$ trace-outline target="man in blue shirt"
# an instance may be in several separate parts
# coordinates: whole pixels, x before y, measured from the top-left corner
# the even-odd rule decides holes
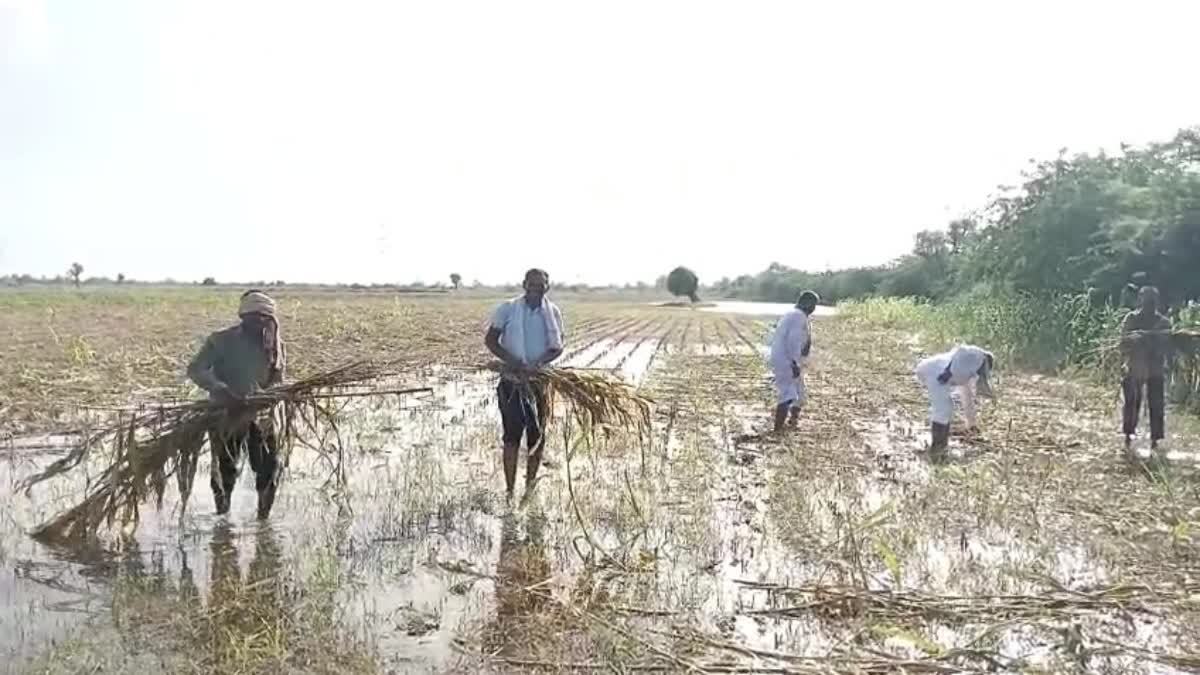
[[[560,309],[545,296],[549,289],[549,276],[543,269],[531,269],[526,273],[523,284],[524,294],[499,306],[493,315],[484,343],[494,355],[503,361],[506,367],[498,387],[498,396],[503,424],[503,460],[506,484],[506,497],[511,502],[514,490],[521,438],[525,437],[528,450],[526,481],[527,495],[535,483],[542,458],[545,439],[544,432],[551,412],[544,387],[531,381],[529,375],[558,358],[563,353],[563,324]]]

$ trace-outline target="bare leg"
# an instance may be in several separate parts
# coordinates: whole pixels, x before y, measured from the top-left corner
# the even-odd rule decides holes
[[[551,410],[545,389],[531,386],[533,410],[526,413],[527,418],[532,418],[527,422],[526,437],[526,443],[529,450],[527,459],[526,480],[525,484],[527,493],[531,490],[536,481],[538,472],[543,463],[546,440],[546,433],[550,420]]]
[[[505,475],[506,489],[506,496],[510,503],[514,493],[517,467],[519,456],[519,444],[506,444],[503,449],[503,462]]]
[[[536,444],[535,448],[530,450],[528,454],[525,484],[527,492],[530,491],[536,482],[538,471],[542,463],[543,453],[545,444],[543,439]]]

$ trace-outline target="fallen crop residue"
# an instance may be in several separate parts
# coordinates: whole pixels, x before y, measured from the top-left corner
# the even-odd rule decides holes
[[[101,548],[61,550],[36,545],[24,533],[77,496],[77,484],[63,483],[30,499],[12,488],[58,456],[60,445],[10,441],[0,464],[0,563],[0,626],[7,662],[38,672],[184,670],[210,672],[564,672],[584,670],[694,672],[1180,672],[1200,668],[1200,544],[1200,500],[1192,458],[1197,436],[1176,431],[1166,460],[1134,464],[1123,459],[1113,428],[1112,394],[1081,383],[1004,372],[1001,399],[983,407],[980,437],[955,436],[949,462],[932,465],[924,455],[926,402],[911,373],[923,345],[911,335],[820,316],[800,430],[780,438],[766,434],[774,396],[762,353],[774,318],[562,300],[571,327],[565,364],[618,375],[656,403],[648,439],[617,429],[588,436],[559,410],[546,452],[552,461],[523,509],[503,506],[494,375],[467,367],[482,362],[482,323],[493,303],[478,300],[353,298],[347,311],[329,297],[285,297],[292,358],[335,363],[354,351],[378,349],[411,363],[408,380],[434,390],[419,400],[356,401],[336,411],[338,422],[315,453],[297,449],[271,523],[253,523],[255,491],[242,479],[230,518],[214,517],[206,488],[199,486],[182,520],[170,489],[160,513],[147,513],[134,538],[113,533]],[[25,385],[9,360],[0,370],[9,391],[83,403],[168,386],[189,349],[186,313],[155,315],[144,328],[158,354],[134,353],[93,329],[88,317],[123,306],[88,307],[71,301],[56,310],[55,329],[66,344],[77,337],[92,350],[38,357],[26,351]],[[91,389],[122,363],[161,363],[136,386],[130,374]],[[24,426],[70,414],[65,402],[50,416],[22,403]],[[21,311],[33,334],[45,313]],[[220,323],[205,299],[196,315]]]

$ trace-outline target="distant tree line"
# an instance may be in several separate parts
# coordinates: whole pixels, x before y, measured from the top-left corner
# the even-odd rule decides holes
[[[754,300],[791,302],[803,288],[813,288],[828,302],[875,296],[909,296],[938,301],[983,288],[1023,294],[1087,294],[1093,302],[1126,303],[1131,286],[1157,284],[1168,305],[1179,307],[1200,296],[1200,166],[1200,128],[1180,131],[1172,140],[1139,148],[1123,146],[1118,154],[1060,154],[1054,159],[1035,163],[1024,175],[1022,185],[1005,189],[974,216],[953,221],[944,228],[917,233],[911,252],[885,265],[812,273],[775,263],[759,274],[719,280],[710,290],[717,295]]]

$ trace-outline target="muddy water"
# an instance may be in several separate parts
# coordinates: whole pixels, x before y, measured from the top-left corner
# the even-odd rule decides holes
[[[651,338],[614,340],[616,339],[602,339],[564,360],[560,365],[570,368],[584,368],[608,371],[619,375],[633,384],[640,384],[660,347],[661,338]]]
[[[493,516],[495,404],[491,378],[475,377],[437,384],[436,394],[413,409],[411,401],[352,411],[354,423],[341,429],[347,451],[339,468],[336,453],[324,456],[297,448],[271,521],[265,528],[254,520],[256,499],[250,471],[244,469],[229,518],[214,516],[208,489],[200,479],[186,518],[177,519],[178,496],[169,495],[163,512],[147,512],[135,538],[120,545],[114,553],[51,551],[25,536],[25,531],[79,495],[79,483],[55,485],[32,500],[14,491],[17,482],[53,456],[10,446],[0,467],[0,507],[5,513],[0,538],[0,645],[10,665],[42,650],[48,641],[70,635],[72,628],[115,611],[110,604],[112,585],[125,567],[157,563],[168,583],[194,583],[202,597],[208,590],[213,547],[224,549],[243,571],[254,563],[254,550],[265,547],[284,551],[273,563],[278,571],[310,568],[321,554],[333,552],[353,585],[371,592],[347,595],[345,601],[386,652],[401,653],[414,664],[436,665],[447,660],[454,632],[464,615],[487,613],[487,584],[448,592],[454,581],[437,566],[440,560],[473,560],[483,569],[494,567],[499,545],[499,521]],[[332,490],[331,476],[341,474],[345,485]]]
[[[636,445],[617,438],[584,448],[553,433],[547,451],[560,467],[546,471],[528,508],[511,515],[498,498],[503,481],[497,458],[498,417],[492,376],[430,371],[431,397],[363,403],[346,410],[338,444],[329,438],[323,456],[298,448],[270,524],[254,522],[255,496],[247,474],[236,492],[232,517],[214,517],[207,487],[199,486],[181,523],[170,500],[117,555],[56,554],[25,538],[23,531],[78,494],[60,485],[54,505],[13,493],[16,481],[53,457],[58,448],[10,450],[0,464],[0,563],[0,641],[10,667],[58,642],[92,632],[118,646],[129,634],[111,631],[131,610],[113,599],[122,580],[143,580],[162,596],[194,592],[197,604],[220,607],[223,588],[266,576],[283,579],[302,591],[284,597],[301,607],[321,580],[333,578],[347,631],[369,643],[386,667],[399,672],[505,670],[503,664],[480,655],[529,656],[569,663],[605,654],[607,634],[576,653],[525,640],[527,632],[552,645],[595,626],[540,625],[558,602],[616,614],[638,636],[698,631],[748,647],[821,658],[845,648],[888,619],[830,620],[815,614],[783,615],[776,611],[796,601],[763,587],[862,581],[871,588],[961,593],[1034,592],[1046,588],[1033,569],[1076,590],[1117,578],[1109,561],[1078,541],[1049,539],[1005,512],[989,519],[966,513],[967,498],[941,503],[938,495],[970,483],[963,475],[994,460],[963,439],[954,438],[952,467],[937,469],[920,458],[926,431],[919,417],[898,408],[852,420],[848,429],[824,430],[819,419],[806,426],[807,434],[844,433],[854,439],[849,447],[817,448],[793,484],[780,486],[776,477],[797,447],[765,438],[771,393],[762,360],[728,332],[717,344],[709,324],[704,344],[698,327],[684,349],[668,349],[656,338],[602,339],[570,357],[569,363],[620,373],[660,401],[654,441],[643,461]],[[996,634],[1000,653],[1055,669],[1056,643],[1038,632],[1019,626]],[[933,623],[915,631],[943,646],[964,645],[986,627]],[[1170,648],[1179,624],[1164,619],[1130,628],[1138,644]],[[910,638],[896,635],[867,645],[922,658]],[[1120,619],[1083,619],[1087,634],[1111,635]],[[900,559],[894,571],[880,561],[880,542]],[[530,587],[553,599],[550,604],[531,602]],[[984,485],[972,499],[994,502]],[[589,549],[584,527],[602,552]],[[790,498],[805,508],[783,508]]]
[[[465,376],[443,371],[430,376],[434,394],[418,399],[356,404],[344,411],[338,435],[326,437],[323,454],[297,447],[269,524],[255,521],[256,495],[248,466],[234,494],[231,516],[215,516],[206,482],[206,459],[186,516],[179,518],[179,495],[169,492],[162,513],[147,509],[135,538],[112,542],[106,551],[54,551],[35,542],[24,533],[82,494],[80,482],[63,481],[29,499],[15,491],[17,483],[63,451],[64,443],[44,439],[7,447],[0,465],[0,507],[5,515],[0,530],[0,652],[12,670],[84,625],[106,624],[122,610],[113,604],[114,588],[123,578],[150,579],[159,587],[194,589],[201,602],[215,603],[214,589],[243,578],[254,568],[280,577],[301,578],[332,562],[341,578],[340,603],[354,631],[367,637],[386,663],[403,670],[438,671],[468,663],[490,647],[480,641],[481,629],[504,618],[497,586],[506,559],[557,550],[556,574],[563,578],[549,587],[561,588],[581,567],[567,552],[572,529],[561,516],[547,522],[535,500],[531,515],[507,516],[499,497],[504,483],[497,452],[499,421],[492,375]],[[637,383],[643,379],[660,345],[657,339],[596,345],[595,353],[577,355]],[[549,471],[544,501],[552,503],[561,497],[560,479]],[[547,452],[561,462],[562,445],[552,438]],[[544,542],[530,550],[530,538]]]

